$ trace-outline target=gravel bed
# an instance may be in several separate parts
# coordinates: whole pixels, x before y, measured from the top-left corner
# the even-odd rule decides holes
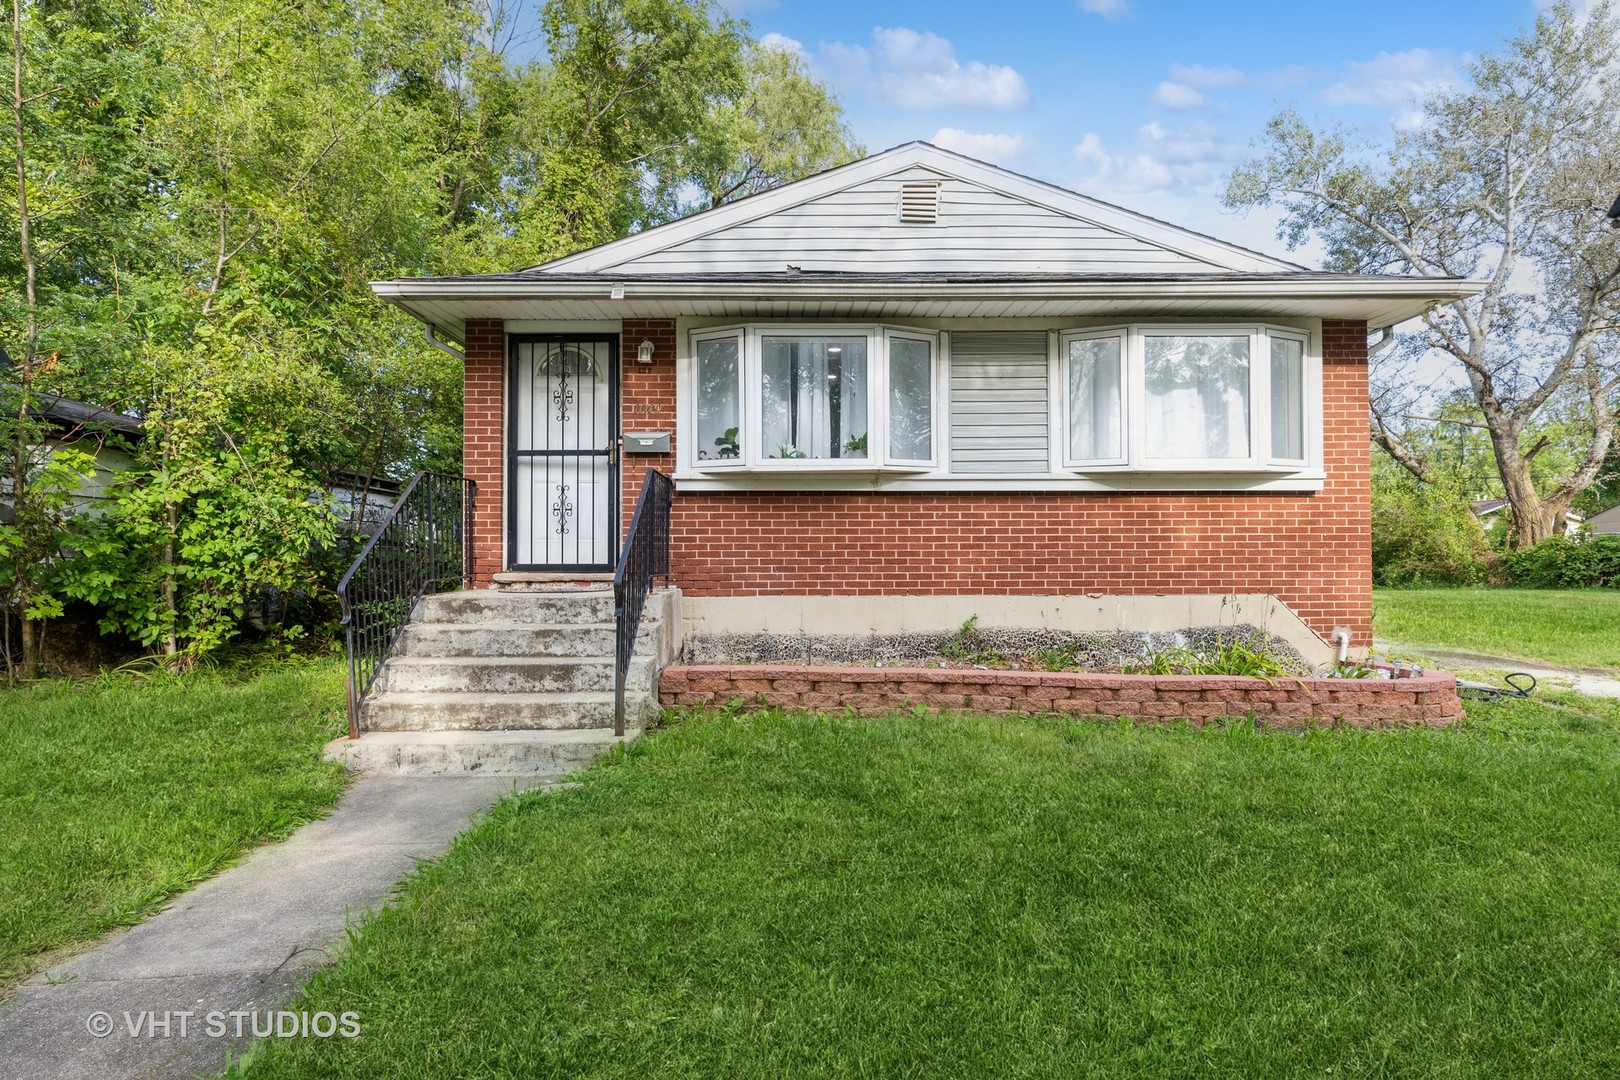
[[[1297,673],[1308,674],[1311,668],[1286,641],[1250,624],[1188,628],[1177,631],[1075,633],[1057,630],[992,627],[974,628],[969,632],[856,635],[708,634],[690,636],[681,645],[680,664],[804,664],[830,666],[989,668],[1016,670],[1046,670],[1034,655],[1041,650],[1070,650],[1075,655],[1075,670],[1113,671],[1148,660],[1153,654],[1179,647],[1201,652],[1235,640],[1265,644],[1265,651]]]

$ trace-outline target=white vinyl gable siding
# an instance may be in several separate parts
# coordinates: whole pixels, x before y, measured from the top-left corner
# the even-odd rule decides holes
[[[1220,267],[996,190],[915,166],[634,258],[600,267],[600,271],[626,274],[705,273],[782,273],[792,266],[808,272],[1078,273],[1082,274],[1212,272]],[[939,183],[938,217],[935,224],[902,223],[900,213],[903,184],[923,180]]]

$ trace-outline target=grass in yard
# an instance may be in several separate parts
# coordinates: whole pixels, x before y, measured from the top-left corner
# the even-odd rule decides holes
[[[1435,589],[1431,590],[1376,589],[1374,593],[1375,612],[1374,629],[1377,636],[1415,647],[1448,648],[1564,665],[1620,668],[1620,590]]]
[[[319,747],[341,729],[343,675],[336,663],[323,663],[248,676],[204,672],[139,681],[120,676],[0,690],[0,992],[27,974],[41,953],[89,940],[115,927],[130,924],[261,841],[283,836],[333,803],[344,786],[342,769],[321,760]]]
[[[1562,708],[1528,703],[1480,707],[1460,730],[1269,732],[1241,724],[1203,728],[965,717],[854,720],[787,714],[691,715],[590,770],[576,790],[511,799],[414,879],[396,905],[370,920],[347,954],[309,987],[303,1009],[359,1012],[360,1037],[269,1041],[254,1048],[249,1077],[338,1077],[1369,1076],[1593,1076],[1620,1072],[1620,705],[1564,697]]]

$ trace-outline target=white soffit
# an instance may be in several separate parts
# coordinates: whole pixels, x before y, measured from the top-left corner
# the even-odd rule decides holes
[[[1473,295],[1483,286],[1477,282],[1397,277],[1322,281],[1303,274],[1296,280],[1063,283],[949,286],[938,283],[886,283],[772,282],[764,286],[733,283],[626,283],[623,299],[613,299],[606,284],[536,280],[420,279],[374,283],[376,293],[420,319],[458,336],[466,318],[536,321],[696,317],[854,319],[1040,318],[1057,320],[1087,318],[1337,318],[1366,320],[1372,328],[1412,319],[1432,305]]]

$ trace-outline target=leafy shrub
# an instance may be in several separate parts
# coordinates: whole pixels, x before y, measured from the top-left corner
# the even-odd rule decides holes
[[[1560,535],[1548,538],[1527,549],[1508,553],[1501,558],[1501,570],[1510,585],[1530,588],[1620,588],[1620,535],[1595,535],[1572,538]]]
[[[1487,538],[1464,497],[1442,486],[1420,484],[1409,477],[1378,477],[1373,490],[1372,527],[1372,555],[1374,583],[1383,586],[1475,585],[1485,583],[1491,568],[1492,552]]]
[[[1193,649],[1179,646],[1157,652],[1139,664],[1124,666],[1126,673],[1156,675],[1233,675],[1260,678],[1270,682],[1276,678],[1295,674],[1288,663],[1272,654],[1263,637],[1248,637],[1218,638],[1213,646],[1203,649]]]

